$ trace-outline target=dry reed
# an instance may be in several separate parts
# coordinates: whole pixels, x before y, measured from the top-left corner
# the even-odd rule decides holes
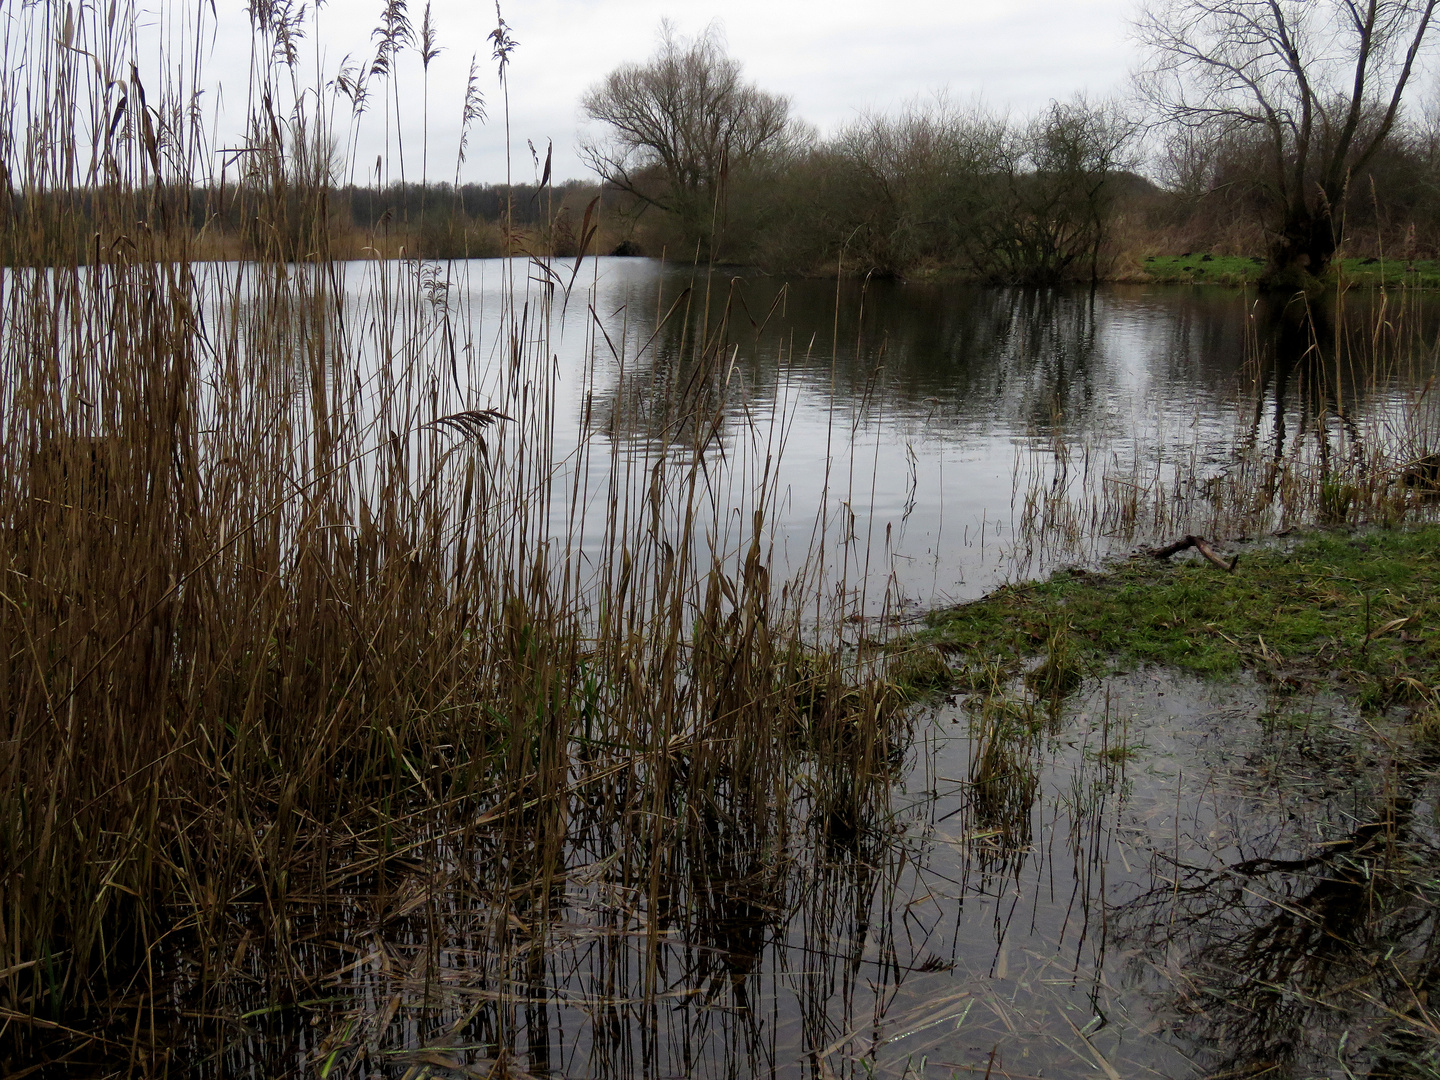
[[[562,472],[548,334],[554,308],[580,290],[568,265],[510,262],[500,341],[486,344],[449,297],[467,288],[464,268],[377,261],[341,265],[328,206],[342,97],[363,102],[352,86],[299,86],[303,9],[276,1],[251,7],[254,55],[247,135],[240,147],[211,147],[199,117],[207,32],[165,9],[168,83],[142,85],[133,10],[8,4],[3,83],[6,273],[0,341],[0,648],[0,823],[0,1067],[122,1068],[149,1075],[179,1064],[221,1074],[290,1053],[322,1070],[374,1051],[397,1006],[347,1011],[317,1046],[264,1026],[299,1002],[325,1000],[375,953],[364,943],[397,918],[435,930],[394,984],[431,986],[442,950],[463,951],[495,995],[490,1054],[512,1053],[557,895],[586,845],[600,845],[598,881],[653,913],[675,901],[676,874],[706,875],[774,850],[797,820],[857,834],[872,820],[893,755],[895,695],[837,646],[800,631],[823,579],[808,567],[794,588],[768,578],[767,524],[774,471],[744,473],[743,527],[733,528],[706,463],[725,405],[726,318],[686,342],[684,384],[667,387],[666,435],[635,454],[616,443],[604,536],[583,537],[574,488],[597,449],[593,425]],[[244,201],[252,261],[204,265],[205,237],[176,193],[201,186]],[[386,79],[404,38],[404,5],[391,4],[373,81]],[[661,993],[656,921],[635,992],[653,1004]],[[441,906],[470,905],[464,931],[436,932]],[[383,84],[388,137],[401,105]]]

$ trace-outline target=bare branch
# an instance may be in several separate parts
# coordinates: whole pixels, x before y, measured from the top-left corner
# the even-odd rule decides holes
[[[662,23],[660,47],[647,63],[622,65],[584,95],[581,106],[588,118],[606,126],[603,137],[580,140],[580,155],[601,178],[662,211],[677,215],[693,235],[701,231],[731,169],[744,168],[770,154],[783,152],[793,128],[789,98],[764,92],[743,79],[739,62],[728,56],[718,30],[713,26],[691,40],[678,37],[669,23]]]
[[[1216,138],[1252,138],[1263,132],[1275,196],[1273,228],[1277,239],[1271,269],[1290,263],[1309,273],[1323,270],[1340,241],[1333,216],[1344,201],[1350,176],[1373,158],[1393,130],[1403,96],[1434,23],[1437,0],[1203,0],[1153,0],[1137,21],[1135,33],[1150,56],[1140,84],[1164,123],[1208,131]]]

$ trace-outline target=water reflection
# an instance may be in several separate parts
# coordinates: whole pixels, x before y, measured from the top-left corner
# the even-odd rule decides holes
[[[1364,452],[1364,427],[1434,373],[1438,305],[1406,299],[1409,340],[1395,347],[1365,331],[1376,297],[1347,296],[1342,313],[1300,312],[1231,290],[1114,288],[1091,291],[1017,290],[874,282],[781,281],[601,259],[590,319],[602,328],[585,367],[565,351],[583,339],[572,305],[560,358],[562,377],[586,385],[570,407],[576,441],[598,431],[623,460],[659,443],[686,444],[700,418],[713,427],[710,453],[761,474],[768,459],[783,493],[770,520],[782,571],[787,553],[805,552],[820,521],[824,544],[838,549],[851,535],[869,543],[875,603],[889,574],[898,592],[921,604],[975,595],[1010,577],[1043,572],[1049,560],[1078,554],[1026,547],[1027,490],[1062,489],[1072,503],[1098,498],[1104,474],[1125,476],[1158,463],[1178,473],[1165,484],[1203,493],[1249,445],[1281,463],[1313,443],[1324,467],[1333,444],[1353,456]],[[1116,535],[1091,546],[1086,558],[1160,537],[1172,519],[1138,512]]]
[[[561,793],[476,820],[438,820],[422,844],[397,852],[376,838],[324,837],[313,880],[290,882],[286,898],[247,896],[236,906],[239,975],[209,982],[216,958],[181,955],[172,973],[175,1001],[194,1024],[176,1033],[175,1053],[202,1075],[685,1077],[1128,1076],[1282,1075],[1345,1068],[1382,1076],[1404,1041],[1424,1038],[1435,971],[1433,772],[1425,761],[1371,762],[1360,738],[1320,747],[1306,731],[1274,733],[1263,688],[1214,686],[1143,672],[1048,700],[1009,682],[915,717],[903,743],[874,748],[877,782],[866,783],[826,753],[827,741],[873,737],[860,721],[835,732],[797,731],[794,758],[746,773],[744,753],[711,760],[703,746],[670,745],[614,770],[590,767],[583,745],[545,748],[565,763]],[[765,467],[782,442],[774,531],[808,550],[818,507],[852,534],[888,539],[878,570],[921,599],[963,595],[1014,571],[992,529],[1014,530],[1016,454],[1040,454],[1046,487],[1085,452],[1147,454],[1178,429],[1220,455],[1239,426],[1285,450],[1332,418],[1384,404],[1394,379],[1328,377],[1360,344],[1314,349],[1280,322],[1272,335],[1243,295],[1125,290],[1072,293],[701,278],[643,263],[602,263],[590,303],[571,302],[550,341],[561,386],[554,458],[563,465],[581,445],[604,445],[574,478],[581,504],[632,479],[631,465],[711,424],[700,443],[730,470]],[[466,367],[443,372],[480,407],[503,376],[504,355],[486,349],[501,325],[482,282],[457,299],[480,343]],[[632,497],[659,503],[663,477],[646,471]],[[284,903],[284,931],[268,932],[264,906]],[[1317,760],[1332,762],[1317,785],[1295,782]],[[1355,723],[1334,703],[1333,727]]]
[[[241,263],[197,268],[197,293],[235,297],[235,311],[205,311],[208,325],[242,325],[242,348],[226,354],[210,378],[233,387],[249,355],[282,356],[273,336],[308,342],[292,370],[246,371],[255,391],[214,396],[245,408],[288,399],[294,429],[350,416],[357,431],[405,364],[421,367],[438,412],[498,407],[533,425],[549,424],[509,398],[507,337],[515,327],[553,360],[557,386],[551,452],[557,477],[578,499],[553,511],[552,532],[569,535],[577,512],[589,557],[597,562],[610,498],[643,507],[647,487],[633,482],[637,467],[664,450],[684,458],[703,424],[705,454],[717,462],[715,502],[742,510],[754,477],[769,475],[776,499],[767,509],[779,578],[805,562],[815,538],[844,565],[847,538],[871,557],[848,568],[848,581],[869,588],[874,613],[897,594],[919,605],[974,596],[1012,577],[1043,573],[1056,559],[1095,558],[1186,526],[1166,513],[1101,505],[1105,475],[1156,493],[1244,490],[1273,500],[1286,480],[1284,464],[1313,453],[1323,474],[1335,459],[1370,461],[1373,436],[1435,374],[1440,305],[1432,298],[1358,293],[1302,306],[1223,289],[1120,287],[1079,291],[1004,289],[881,281],[792,281],[671,266],[644,259],[590,259],[567,298],[517,260],[435,265],[360,263],[339,267],[306,311],[285,308],[286,292],[265,289]],[[1062,529],[1035,529],[1029,497],[1068,499],[1093,542],[1086,551],[1045,548]],[[269,417],[215,414],[204,400],[197,405],[207,431],[262,429]],[[305,400],[302,373],[326,370],[330,401]],[[1398,431],[1415,458],[1434,452],[1429,431]],[[332,301],[351,337],[339,340],[325,329]],[[1256,458],[1237,472],[1236,453]]]
[[[1440,956],[1434,872],[1439,852],[1432,808],[1437,791],[1434,767],[1412,760],[1355,762],[1369,774],[1317,770],[1320,747],[1300,748],[1308,760],[1295,760],[1293,746],[1273,760],[1282,782],[1305,793],[1256,792],[1257,809],[1270,826],[1251,826],[1246,843],[1196,845],[1191,855],[1173,857],[1150,889],[1114,912],[1120,938],[1147,957],[1164,958],[1177,991],[1168,1005],[1175,1031],[1218,1073],[1240,1074],[1416,1076],[1435,1064],[1437,1029],[1428,1005]],[[1323,750],[1366,754],[1374,749],[1336,739]],[[1306,827],[1298,831],[1292,823],[1299,814]]]
[[[548,825],[472,826],[428,849],[386,859],[337,841],[328,873],[354,882],[340,910],[296,903],[295,944],[280,958],[255,942],[254,978],[224,987],[227,1003],[246,1018],[240,1029],[187,1027],[175,1044],[200,1075],[301,1075],[322,1065],[366,1076],[672,1077],[919,1077],[965,1073],[1037,1077],[1402,1075],[1434,1050],[1439,846],[1435,762],[1387,752],[1353,715],[1332,699],[1274,702],[1256,685],[1225,686],[1146,671],[1084,689],[1059,710],[1008,736],[1009,768],[1025,767],[1024,791],[985,789],[995,732],[980,698],[918,716],[900,780],[884,800],[868,802],[851,836],[828,836],[812,805],[770,816],[739,786],[686,807],[677,784],[662,805],[632,803],[623,776],[600,780],[564,805],[565,829],[547,841]],[[1312,710],[1314,726],[1274,724],[1275,708]]]
[[[1288,453],[1287,428],[1293,420],[1296,440],[1304,439],[1313,428],[1322,454],[1327,456],[1331,442],[1327,425],[1331,418],[1344,422],[1352,408],[1363,406],[1364,385],[1356,385],[1352,369],[1348,387],[1336,377],[1342,374],[1341,357],[1343,340],[1337,331],[1335,306],[1321,301],[1313,304],[1275,298],[1262,298],[1257,304],[1256,374],[1252,394],[1256,406],[1248,440],[1258,443],[1267,413],[1272,427],[1271,454],[1278,462]],[[1355,438],[1360,434],[1352,423],[1348,432]]]
[[[524,266],[497,261],[413,269],[358,263],[337,272],[335,293],[349,323],[388,327],[381,355],[355,356],[334,372],[335,399],[364,423],[369,397],[399,364],[425,365],[440,411],[499,407],[532,424],[549,423],[508,398],[507,336],[515,326],[555,361],[554,431],[546,436],[560,485],[579,497],[554,507],[550,528],[557,535],[583,534],[582,549],[598,564],[612,498],[641,520],[651,486],[636,480],[664,452],[683,462],[700,430],[718,505],[749,521],[755,480],[767,477],[774,498],[765,507],[778,579],[800,568],[819,546],[854,588],[867,588],[873,614],[898,597],[919,605],[973,597],[1008,579],[1043,573],[1057,561],[1093,558],[1204,527],[1203,510],[1238,491],[1273,502],[1297,472],[1372,455],[1368,441],[1435,372],[1440,303],[1359,295],[1306,310],[1227,289],[1118,287],[1088,291],[996,289],[886,281],[791,281],[663,266],[647,259],[590,260],[569,298],[534,282],[510,305],[508,282],[527,288]],[[379,273],[432,297],[428,316],[412,325],[375,306],[366,282]],[[296,316],[256,304],[237,313],[258,336]],[[297,397],[289,423],[302,426],[326,411]],[[320,342],[303,365],[332,363],[339,344]],[[1186,519],[1152,505],[1179,493]],[[1387,332],[1373,335],[1372,310],[1385,303]],[[1114,505],[1126,484],[1143,495],[1132,507]],[[1421,456],[1425,432],[1400,432]],[[214,417],[214,428],[234,427],[234,417]],[[267,372],[274,384],[299,373]],[[1086,547],[1056,540],[1086,535]]]

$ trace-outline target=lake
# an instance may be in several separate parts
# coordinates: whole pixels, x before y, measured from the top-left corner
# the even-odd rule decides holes
[[[1342,322],[1364,327],[1378,302],[1414,321],[1421,344],[1375,361],[1376,344],[1361,332],[1337,334],[1339,345],[1314,345],[1256,294],[1216,288],[1109,286],[1097,290],[1044,291],[870,281],[789,281],[664,265],[651,259],[587,259],[567,300],[552,298],[544,277],[523,263],[481,262],[450,269],[452,306],[477,343],[469,359],[467,406],[506,406],[500,352],[510,279],[520,277],[522,322],[550,299],[554,309],[544,348],[555,359],[554,452],[561,473],[585,443],[583,511],[596,520],[609,511],[600,493],[618,476],[640,470],[664,447],[688,446],[692,433],[681,420],[707,340],[724,355],[707,379],[724,382],[709,454],[726,467],[717,507],[745,505],[760,477],[769,475],[767,517],[777,568],[792,570],[818,552],[827,553],[872,615],[888,604],[913,610],[979,596],[1001,582],[1043,574],[1058,562],[1092,562],[1144,542],[1164,542],[1216,521],[1215,507],[1185,499],[1234,468],[1240,445],[1255,459],[1310,465],[1319,447],[1344,458],[1369,429],[1387,426],[1437,368],[1433,344],[1440,305],[1429,299],[1349,295]],[[1139,484],[1151,511],[1116,516],[1113,482]],[[568,528],[567,506],[553,523],[556,533]],[[593,521],[583,532],[597,544],[602,531]],[[1273,527],[1292,524],[1277,505]],[[574,268],[556,264],[563,285]]]
[[[535,888],[539,825],[436,833],[424,858],[394,855],[375,873],[375,851],[336,838],[318,882],[296,882],[297,896],[330,896],[323,881],[355,882],[343,904],[298,904],[286,963],[303,972],[304,992],[276,1002],[259,948],[224,996],[244,1025],[217,1043],[193,1032],[176,1044],[218,1075],[320,1075],[631,1077],[1194,1077],[1382,1075],[1429,1018],[1391,1022],[1408,998],[1384,965],[1434,963],[1435,771],[1374,738],[1373,721],[1329,691],[1290,692],[1246,678],[1217,683],[1143,667],[1093,679],[1046,711],[1032,698],[959,694],[912,709],[884,796],[851,831],[828,828],[820,808],[823,762],[803,761],[782,812],[735,816],[664,798],[619,824],[608,808],[637,805],[624,777],[604,768],[566,792],[560,875]],[[1354,516],[1381,448],[1392,465],[1434,435],[1416,408],[1435,369],[1435,303],[1408,297],[1347,297],[1357,327],[1389,304],[1408,337],[1347,331],[1316,341],[1250,293],[1133,287],[1054,292],[872,282],[782,281],[633,260],[587,260],[567,296],[570,267],[493,262],[418,271],[438,314],[430,332],[399,325],[407,340],[462,343],[433,349],[433,411],[498,409],[486,432],[531,423],[550,440],[536,472],[562,494],[535,511],[555,542],[603,564],[607,524],[681,512],[660,462],[703,459],[701,543],[738,557],[760,510],[775,581],[801,574],[831,584],[861,647],[887,623],[1076,561],[1092,562],[1201,527],[1216,540],[1284,529],[1321,505]],[[554,381],[536,417],[506,347],[512,333],[533,344]],[[363,319],[366,276],[418,274],[394,265],[352,265],[343,286]],[[1303,495],[1340,474],[1355,488],[1341,505]],[[1404,873],[1368,848],[1384,820]],[[198,975],[183,959],[174,971],[179,1001]],[[1029,734],[997,743],[1001,718]],[[499,434],[486,452],[508,462]]]

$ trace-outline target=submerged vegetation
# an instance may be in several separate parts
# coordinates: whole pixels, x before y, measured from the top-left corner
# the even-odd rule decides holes
[[[250,262],[203,265],[189,216],[166,197],[214,155],[182,104],[199,95],[205,32],[178,42],[174,83],[142,86],[121,17],[28,3],[5,9],[25,31],[8,39],[1,107],[30,133],[7,144],[6,172],[27,210],[4,225],[17,268],[3,277],[0,678],[0,1072],[265,1073],[356,1060],[396,1013],[334,1031],[317,1051],[288,1017],[324,999],[388,925],[434,925],[442,884],[475,915],[464,944],[495,990],[454,1022],[500,1057],[516,1053],[517,1019],[579,847],[591,851],[599,879],[651,914],[652,933],[689,906],[723,902],[698,883],[762,859],[796,823],[856,835],[874,820],[901,736],[894,694],[827,639],[801,638],[802,614],[826,586],[820,566],[793,588],[769,579],[766,525],[774,494],[762,474],[742,495],[738,528],[711,498],[704,469],[725,397],[728,320],[720,318],[687,344],[685,389],[660,402],[670,438],[633,449],[617,442],[603,534],[582,537],[561,466],[578,478],[605,449],[586,435],[574,460],[556,450],[548,315],[569,293],[525,278],[559,268],[506,264],[507,301],[492,341],[453,298],[469,285],[461,270],[403,262],[333,263],[325,178],[295,167],[290,148],[328,140],[289,74],[298,13],[280,4],[254,7],[256,114],[244,148],[255,211]],[[72,224],[51,191],[88,174],[93,188],[86,255],[61,240]],[[433,935],[401,977],[425,979],[455,942]],[[654,955],[632,989],[652,1000],[663,991]],[[289,263],[297,251],[322,253],[312,266]],[[102,132],[92,152],[77,132]]]
[[[1422,1077],[1440,1068],[1440,1019],[1433,1006],[1440,848],[1430,807],[1440,788],[1436,748],[1440,733],[1440,527],[1422,526],[1315,531],[1243,545],[1232,573],[1201,560],[1169,562],[1144,551],[1099,573],[1067,571],[928,616],[925,627],[895,646],[907,657],[946,656],[954,667],[947,688],[969,726],[973,828],[1010,850],[1035,850],[1029,830],[1045,784],[1065,781],[1046,757],[1067,744],[1091,765],[1074,767],[1069,796],[1055,799],[1052,815],[1085,804],[1105,853],[1089,863],[1122,899],[1104,910],[1112,945],[1153,965],[1168,1001],[1157,1012],[1199,1057],[1157,1069],[1161,1075]],[[1152,878],[1133,884],[1132,833],[1149,835]],[[1111,798],[1120,806],[1113,832],[1100,825]],[[1174,746],[1192,741],[1210,752],[1188,760]],[[1095,1059],[1117,1076],[1118,1052]]]

